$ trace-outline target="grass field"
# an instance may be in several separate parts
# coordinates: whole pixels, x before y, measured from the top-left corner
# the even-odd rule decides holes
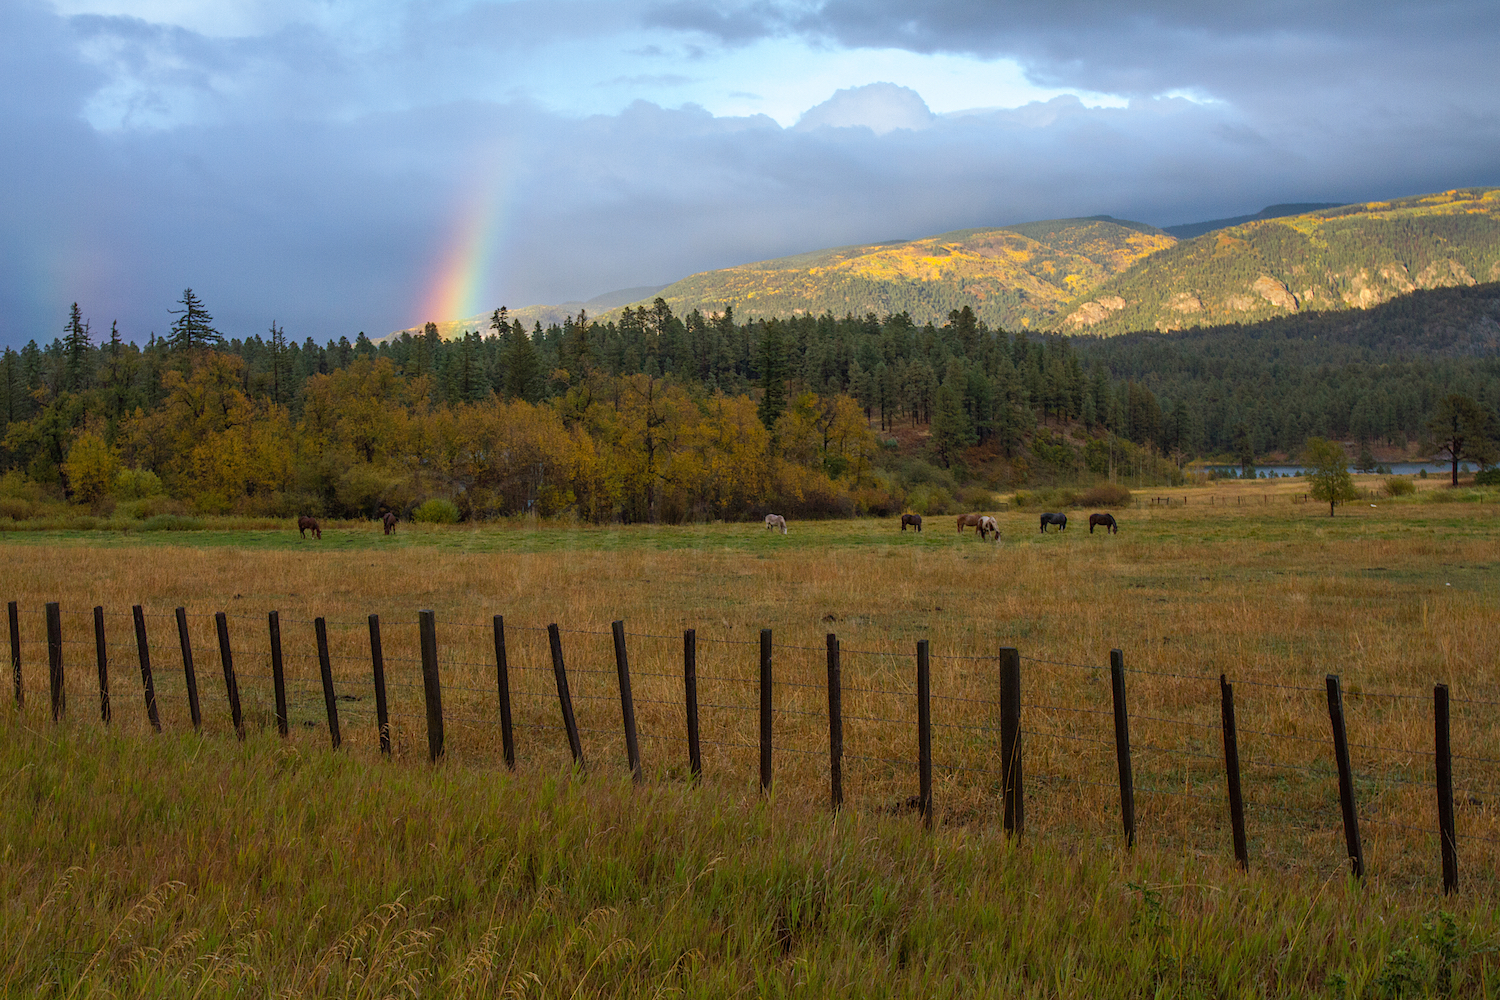
[[[6,723],[6,940],[12,990],[133,992],[148,980],[185,995],[209,982],[205,955],[261,968],[251,992],[400,992],[353,976],[354,966],[421,978],[421,995],[455,993],[462,962],[490,962],[487,991],[542,995],[824,993],[858,984],[873,995],[1331,995],[1418,995],[1441,987],[1440,968],[1494,990],[1496,860],[1500,860],[1497,630],[1500,505],[1483,491],[1361,502],[1332,517],[1281,481],[1155,492],[1175,503],[1120,511],[1120,535],[1087,534],[1086,517],[1043,537],[1033,511],[1001,510],[1002,542],[990,545],[936,517],[919,536],[886,521],[794,523],[785,537],[752,525],[593,528],[529,524],[445,528],[330,525],[319,543],[285,530],[0,533],[4,595],[20,605],[28,706]],[[1018,849],[999,834],[996,651],[1004,645],[1022,651],[1028,832]],[[1434,827],[1431,698],[1435,681],[1453,690],[1461,895],[1442,902]],[[1343,677],[1369,876],[1363,887],[1348,885],[1323,685],[1328,672]],[[1220,753],[1218,673],[1235,682],[1250,827],[1251,874],[1233,871]],[[1133,855],[1121,849],[1107,668],[1109,649],[1125,652],[1141,839]],[[915,790],[914,642],[932,647],[936,830],[927,836],[904,807]],[[437,612],[449,750],[443,767],[426,766],[416,629],[418,608]],[[846,812],[828,821],[824,634],[843,643]],[[763,627],[776,635],[776,780],[770,803],[756,791],[756,638]],[[625,619],[648,783],[628,789],[608,625]],[[696,628],[706,757],[703,787],[686,782],[681,666],[682,629]],[[504,614],[517,705],[518,775],[500,768],[490,616]],[[365,615],[381,615],[397,743],[393,767],[377,762]],[[588,764],[571,778],[543,629],[560,623]],[[211,615],[226,610],[253,733],[242,749],[230,734]],[[47,722],[42,606],[62,604],[68,681],[67,723]],[[285,745],[273,736],[265,613],[280,610],[295,728]],[[129,609],[145,606],[167,736],[147,739]],[[330,755],[310,622],[327,617],[346,750]],[[208,740],[191,736],[172,608],[188,608]],[[108,735],[99,724],[90,608],[106,607],[115,718]],[[67,894],[86,901],[70,938],[36,913],[71,865]],[[146,958],[105,943],[138,904],[154,912],[131,925]],[[172,880],[194,901],[148,900]],[[201,935],[168,957],[171,927]],[[184,869],[196,851],[213,863],[196,875]],[[1436,914],[1445,906],[1458,918],[1452,937]],[[555,867],[516,881],[518,865]]]

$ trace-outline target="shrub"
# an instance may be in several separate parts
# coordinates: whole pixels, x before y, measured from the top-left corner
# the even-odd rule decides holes
[[[1416,490],[1415,484],[1412,480],[1402,477],[1393,476],[1385,479],[1381,490],[1387,497],[1396,497],[1414,494]]]
[[[122,469],[116,474],[114,482],[114,493],[119,499],[126,500],[145,498],[160,495],[163,491],[162,483],[156,473],[150,470],[137,468],[135,469]]]
[[[431,498],[420,505],[413,514],[413,520],[417,522],[440,524],[453,524],[459,522],[459,511],[457,505],[451,500],[444,498]]]
[[[203,521],[198,518],[177,514],[159,514],[147,518],[140,526],[141,531],[173,531],[202,530],[205,526]]]
[[[1486,486],[1493,486],[1500,485],[1500,467],[1495,467],[1477,472],[1474,478],[1475,485]]]
[[[140,521],[161,515],[180,515],[185,513],[185,506],[178,501],[165,495],[156,495],[117,503],[115,510],[115,515]]]
[[[1127,507],[1132,503],[1133,495],[1129,489],[1118,484],[1108,483],[1101,483],[1086,490],[1077,497],[1077,504],[1090,507]]]

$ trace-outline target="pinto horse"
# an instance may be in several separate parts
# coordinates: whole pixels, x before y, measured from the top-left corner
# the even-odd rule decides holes
[[[382,520],[385,535],[389,535],[395,531],[398,519],[394,513],[388,511],[383,515]]]
[[[1118,530],[1118,525],[1113,515],[1106,513],[1095,513],[1090,515],[1089,520],[1089,530],[1092,535],[1095,526],[1100,526],[1105,528],[1107,532],[1117,534]]]
[[[298,520],[299,536],[305,539],[307,531],[312,531],[315,538],[321,539],[321,530],[319,522],[315,518],[308,516],[301,516]]]
[[[922,529],[922,519],[921,515],[913,513],[908,513],[901,516],[901,531],[906,531],[908,525],[914,527],[916,531],[920,533]]]
[[[961,533],[965,527],[979,527],[982,515],[975,513],[957,515],[957,527],[958,533]]]
[[[1062,513],[1047,512],[1040,515],[1040,529],[1043,534],[1049,525],[1057,525],[1060,531],[1065,530],[1067,525],[1067,516]]]
[[[989,540],[998,540],[1000,533],[997,520],[992,516],[986,515],[981,517],[978,525],[978,529],[982,538],[989,538]]]
[[[781,531],[784,535],[788,532],[784,516],[776,514],[767,514],[765,518],[765,527],[768,531],[779,527]]]

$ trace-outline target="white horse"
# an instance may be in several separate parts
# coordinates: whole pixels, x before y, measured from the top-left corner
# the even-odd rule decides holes
[[[786,520],[782,515],[774,514],[767,514],[765,518],[765,529],[772,530],[779,527],[784,536],[787,532]]]
[[[993,516],[985,515],[979,519],[978,528],[981,538],[993,537],[989,540],[998,540],[1000,534],[997,520]]]

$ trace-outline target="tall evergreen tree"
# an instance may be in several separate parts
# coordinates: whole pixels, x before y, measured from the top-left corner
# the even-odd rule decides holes
[[[88,380],[88,366],[90,350],[92,346],[88,321],[83,320],[78,302],[74,302],[71,307],[68,321],[65,327],[63,342],[66,361],[64,387],[72,391],[80,391],[85,388]]]
[[[759,381],[762,395],[757,411],[762,424],[774,434],[775,425],[786,406],[786,349],[782,326],[779,320],[771,319],[762,322],[762,334],[758,353]]]
[[[541,397],[542,379],[541,362],[533,340],[518,319],[513,326],[509,345],[503,359],[505,378],[504,390],[508,397],[534,403]]]
[[[169,311],[172,315],[179,317],[171,325],[171,346],[182,351],[223,344],[223,335],[213,327],[213,319],[191,288],[186,288],[179,303],[183,308]]]

